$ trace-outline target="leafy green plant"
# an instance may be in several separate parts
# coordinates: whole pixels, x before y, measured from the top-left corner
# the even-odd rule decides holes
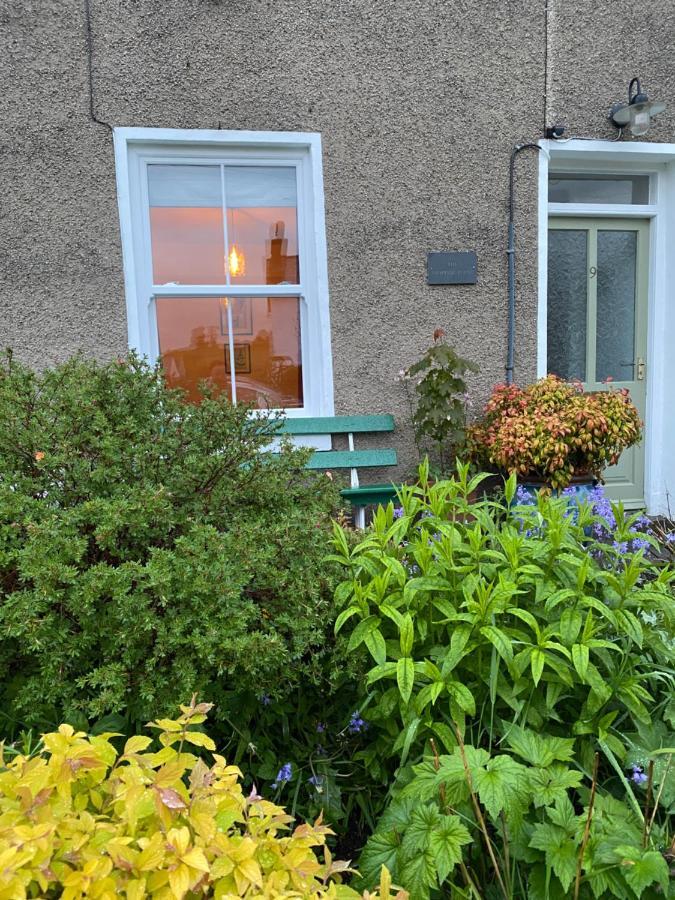
[[[371,727],[371,742],[361,755],[374,777],[389,783],[391,803],[360,860],[366,879],[384,855],[411,896],[423,898],[445,883],[464,896],[483,896],[484,889],[507,897],[632,896],[665,884],[675,786],[667,755],[675,746],[673,571],[652,566],[642,550],[630,555],[592,538],[596,518],[590,506],[539,495],[536,507],[515,505],[515,475],[506,484],[504,501],[468,502],[484,475],[470,478],[468,466],[459,466],[456,479],[430,484],[426,465],[421,467],[419,485],[401,488],[399,511],[381,509],[360,544],[350,548],[340,528],[335,528],[335,555],[346,574],[336,593],[342,608],[335,629],[348,633],[350,651],[365,645],[373,661],[363,691],[362,707]]]
[[[486,406],[483,419],[473,424],[468,431],[468,444],[473,460],[481,467],[496,467],[506,473],[517,473],[520,477],[542,479],[555,489],[566,489],[574,476],[592,476],[599,478],[605,467],[615,464],[623,451],[640,441],[642,424],[637,410],[631,400],[627,390],[606,390],[584,393],[582,385],[566,383],[552,374],[525,388],[502,384],[496,386]]]
[[[438,328],[434,333],[434,343],[418,361],[399,373],[399,378],[404,385],[412,408],[412,419],[419,451],[428,441],[437,455],[441,472],[447,472],[465,441],[468,394],[464,377],[467,372],[477,372],[478,368],[471,362],[462,358],[445,342],[445,332]],[[409,386],[414,381],[415,398],[414,405]]]
[[[159,748],[151,736],[133,735],[118,752],[111,733],[90,737],[66,724],[43,737],[41,753],[29,757],[20,755],[1,761],[0,782],[0,896],[7,898],[42,896],[76,900],[81,897],[177,900],[187,897],[263,897],[358,898],[358,894],[339,881],[350,871],[348,863],[333,859],[325,841],[332,831],[319,819],[312,825],[300,824],[291,831],[293,817],[252,790],[247,796],[242,789],[240,770],[215,753],[209,765],[191,751],[215,751],[215,744],[202,727],[212,704],[193,701],[175,719],[159,719],[148,724],[158,732]],[[369,897],[390,900],[391,878],[385,870],[378,874],[379,893]]]
[[[232,406],[226,395],[206,390],[200,404],[185,404],[179,392],[166,389],[161,372],[132,357],[102,366],[79,357],[38,375],[5,355],[0,366],[0,706],[15,728],[69,720],[75,726],[115,714],[99,727],[130,732],[136,724],[175,706],[176,697],[197,690],[217,700],[220,726],[231,708],[259,706],[260,697],[283,698],[302,681],[318,692],[327,690],[338,667],[331,630],[335,573],[324,563],[331,515],[339,498],[329,479],[304,470],[308,452],[284,445],[276,456],[262,452],[277,432],[274,418],[250,415],[246,406]]]

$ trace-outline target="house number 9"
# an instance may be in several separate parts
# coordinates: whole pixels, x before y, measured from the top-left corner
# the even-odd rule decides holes
[[[591,278],[595,277],[597,273],[597,267],[593,266],[589,268],[589,273]]]

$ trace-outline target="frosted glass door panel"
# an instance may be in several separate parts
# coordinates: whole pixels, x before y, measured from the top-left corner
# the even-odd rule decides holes
[[[547,338],[548,356],[548,371],[567,380],[586,380],[586,331],[588,295],[587,278],[588,232],[584,230],[550,230],[549,235],[548,283]]]
[[[597,315],[596,338],[596,381],[603,382],[609,380],[622,382],[633,381],[635,358],[636,308],[636,265],[637,231],[597,230]]]

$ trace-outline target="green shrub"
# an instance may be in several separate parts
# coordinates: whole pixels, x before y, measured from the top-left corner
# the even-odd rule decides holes
[[[334,543],[346,577],[336,592],[342,607],[335,629],[348,633],[350,651],[365,645],[373,661],[363,689],[362,710],[370,725],[370,743],[361,756],[373,778],[390,784],[390,802],[359,862],[367,881],[383,861],[414,898],[423,898],[443,886],[460,896],[553,897],[650,897],[668,891],[675,792],[675,775],[670,764],[675,748],[675,642],[671,568],[655,568],[642,549],[631,555],[620,548],[634,522],[615,509],[617,547],[594,541],[592,508],[541,495],[537,507],[514,506],[515,476],[507,482],[505,502],[467,503],[483,476],[469,480],[467,467],[459,467],[457,479],[430,484],[423,466],[419,486],[401,489],[401,510],[379,510],[370,532],[352,549],[338,527]]]
[[[334,575],[324,562],[331,514],[339,499],[329,479],[303,469],[308,452],[284,447],[277,456],[260,453],[274,436],[274,420],[251,415],[245,406],[232,406],[225,395],[206,391],[199,406],[183,403],[180,393],[166,389],[161,372],[132,357],[102,366],[79,357],[39,375],[3,356],[0,369],[0,706],[8,718],[29,725],[67,720],[76,725],[118,713],[107,725],[119,731],[175,707],[177,698],[197,691],[215,700],[221,723],[231,707],[254,709],[256,697],[285,697],[301,682],[322,690],[336,671],[331,638]]]
[[[325,843],[331,830],[318,819],[313,825],[300,824],[291,832],[293,817],[252,790],[247,796],[242,789],[240,770],[216,754],[208,765],[190,751],[216,750],[213,742],[201,728],[211,705],[192,701],[177,719],[163,719],[148,724],[158,732],[160,747],[154,746],[152,736],[133,735],[118,752],[111,734],[90,737],[66,724],[44,737],[42,750],[31,757],[15,756],[7,761],[0,772],[0,894],[3,898],[48,897],[77,898],[181,900],[185,897],[259,897],[356,898],[360,895],[339,883],[349,864],[333,859]],[[371,900],[392,898],[390,874],[382,870],[379,891]]]

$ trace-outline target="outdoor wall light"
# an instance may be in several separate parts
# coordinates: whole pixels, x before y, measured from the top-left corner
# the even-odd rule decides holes
[[[642,92],[640,81],[637,77],[631,80],[628,91],[628,103],[617,103],[611,108],[609,116],[610,120],[617,128],[622,129],[628,127],[634,137],[644,136],[649,130],[651,122],[651,117],[665,110],[665,102],[651,102],[646,94]]]

